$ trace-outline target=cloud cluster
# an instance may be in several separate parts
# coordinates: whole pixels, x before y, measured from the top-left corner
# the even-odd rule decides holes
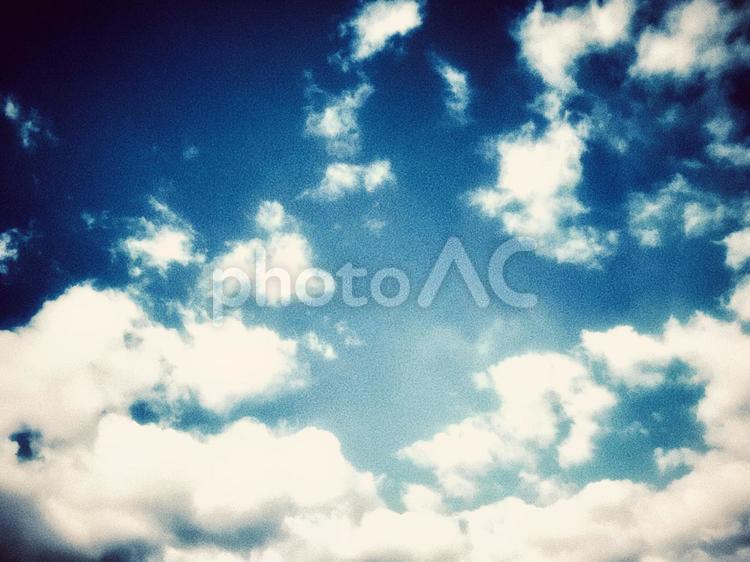
[[[475,190],[469,194],[469,201],[482,215],[499,220],[505,232],[511,236],[532,237],[538,244],[537,252],[559,262],[598,265],[600,258],[610,255],[613,251],[617,240],[616,232],[601,232],[595,227],[578,225],[576,220],[588,210],[576,197],[576,189],[581,181],[583,170],[581,160],[585,150],[589,127],[585,121],[574,125],[565,117],[555,117],[540,135],[531,123],[518,132],[501,137],[497,142],[498,176],[495,187]]]
[[[750,60],[750,47],[741,36],[732,36],[742,19],[740,13],[732,10],[713,0],[691,0],[674,5],[665,15],[661,27],[647,29],[639,36],[636,47],[637,58],[630,71],[633,75],[644,77],[667,75],[679,79],[685,79],[702,72],[712,75],[739,59]]]
[[[652,193],[643,193],[639,192],[631,194],[628,204],[628,224],[631,233],[642,246],[653,247],[662,245],[664,237],[677,232],[686,237],[698,237],[722,227],[731,213],[716,195],[696,189],[688,183],[682,175],[677,174],[667,185]]]

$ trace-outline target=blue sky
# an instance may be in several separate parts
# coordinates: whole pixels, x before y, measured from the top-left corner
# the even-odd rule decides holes
[[[509,3],[374,0],[304,4],[166,2],[150,6],[34,3],[9,10],[0,34],[0,389],[4,399],[0,446],[3,549],[20,559],[41,556],[87,560],[440,560],[744,560],[748,558],[750,351],[750,225],[749,12],[743,5],[712,0]],[[345,304],[339,276],[331,301],[317,308],[260,287],[253,266],[259,251],[294,280],[312,267],[334,274],[347,263],[367,270],[354,292],[370,298],[361,308]],[[480,308],[454,268],[430,307],[419,307],[416,297],[449,238],[460,240],[492,299]],[[537,296],[536,306],[517,309],[490,291],[487,266],[495,249],[512,239],[531,239],[536,250],[511,256],[503,273],[510,287]],[[251,280],[251,297],[216,321],[211,275],[238,267]],[[384,267],[402,270],[412,289],[400,306],[381,307],[368,285]],[[397,289],[392,278],[382,286],[388,296]]]

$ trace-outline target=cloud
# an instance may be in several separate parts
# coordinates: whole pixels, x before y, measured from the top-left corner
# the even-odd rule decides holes
[[[360,151],[360,133],[357,118],[357,112],[375,90],[367,83],[362,83],[357,88],[345,91],[337,97],[329,98],[323,109],[317,110],[310,106],[307,111],[306,126],[306,134],[324,139],[329,154],[338,158],[352,157]]]
[[[154,269],[161,275],[166,275],[167,271],[174,265],[186,266],[195,263],[201,263],[205,260],[205,256],[194,249],[194,243],[195,235],[192,228],[187,222],[180,218],[164,204],[152,198],[149,202],[159,217],[154,221],[141,217],[131,228],[136,232],[120,242],[119,249],[127,255],[130,261],[130,271],[132,276],[140,276],[145,270]],[[93,226],[94,222],[87,221],[87,225]]]
[[[691,467],[699,460],[700,456],[697,452],[687,448],[682,448],[667,450],[658,447],[654,452],[654,458],[658,468],[661,473],[666,473],[680,467],[686,466]]]
[[[603,332],[596,332],[584,330],[581,335],[581,342],[583,347],[592,358],[601,360],[607,365],[608,373],[614,382],[621,383],[629,387],[652,387],[661,384],[664,376],[663,371],[672,358],[668,349],[660,342],[651,337],[638,334],[632,327],[624,325],[615,327]]]
[[[575,191],[582,178],[582,159],[589,130],[586,121],[574,125],[564,118],[556,117],[540,135],[530,123],[514,134],[503,136],[497,141],[498,177],[494,187],[475,190],[469,194],[469,201],[483,216],[499,220],[505,232],[510,236],[529,237],[537,241],[537,253],[563,263],[573,263],[597,266],[600,259],[613,253],[617,240],[616,232],[601,232],[595,228],[576,224],[577,219],[588,211],[577,198]]]
[[[317,333],[311,331],[306,333],[302,340],[306,348],[313,353],[317,354],[327,360],[332,360],[337,358],[337,354],[333,346],[321,338]]]
[[[180,534],[188,530],[194,538],[230,544],[232,535],[243,532],[261,539],[275,531],[291,517],[330,512],[353,518],[364,508],[378,506],[373,475],[356,471],[343,457],[337,438],[325,431],[310,426],[299,430],[273,429],[251,419],[238,420],[215,435],[201,436],[151,424],[142,426],[122,415],[111,413],[101,416],[91,441],[67,442],[43,447],[41,460],[28,463],[17,463],[11,442],[0,444],[0,458],[3,465],[0,486],[39,505],[42,516],[64,541],[95,557],[118,543],[138,541],[146,543],[180,545]]]
[[[723,116],[719,116],[708,123],[706,127],[713,139],[711,143],[706,147],[706,151],[713,160],[722,163],[728,163],[737,167],[745,167],[750,166],[750,148],[742,144],[731,142],[730,137],[734,127],[733,122],[727,117]]]
[[[226,251],[212,259],[209,270],[229,271],[234,267],[242,271],[253,285],[251,292],[257,299],[260,295],[269,306],[280,306],[290,304],[296,295],[295,286],[300,274],[313,267],[313,251],[307,238],[303,235],[295,218],[287,213],[281,203],[274,201],[265,201],[260,204],[254,220],[259,236],[246,240],[240,240],[228,243]],[[239,288],[237,279],[230,278],[225,281],[225,293],[234,295]],[[265,282],[258,284],[256,277],[256,268],[258,264],[265,268],[266,276]],[[211,281],[207,279],[203,287],[210,291]],[[288,277],[288,283],[279,279]]]
[[[575,65],[578,59],[591,52],[609,49],[629,38],[630,19],[635,9],[635,4],[628,0],[610,0],[600,5],[596,0],[592,0],[586,7],[568,7],[559,14],[545,11],[542,2],[537,2],[532,10],[521,22],[517,35],[521,48],[521,54],[532,70],[540,76],[548,86],[565,93],[573,91],[576,87],[574,79]]]
[[[427,440],[416,442],[399,451],[399,456],[409,460],[419,466],[433,470],[446,493],[451,496],[472,497],[476,491],[474,480],[494,467],[532,466],[538,450],[555,447],[559,466],[568,467],[590,460],[593,452],[593,440],[599,429],[597,417],[614,404],[615,398],[608,390],[594,382],[585,367],[570,357],[559,354],[535,354],[531,353],[501,361],[476,377],[477,387],[491,389],[497,396],[501,405],[496,411],[470,417],[450,426]],[[563,421],[570,426],[566,436],[560,435]]]
[[[0,233],[0,275],[4,275],[8,273],[9,269],[9,263],[17,261],[19,254],[18,250],[19,242],[23,241],[25,237],[21,235],[19,231],[15,229],[13,229]]]
[[[341,36],[352,36],[349,59],[354,62],[363,62],[388,47],[396,36],[406,36],[422,24],[421,6],[419,2],[412,0],[376,0],[364,4],[353,18],[341,26]]]
[[[722,226],[730,212],[715,195],[697,190],[688,183],[682,175],[678,174],[666,186],[653,193],[634,193],[630,195],[628,203],[628,221],[630,232],[642,246],[652,247],[661,246],[665,235],[674,235],[675,231],[688,238],[701,236]]]
[[[660,28],[649,27],[640,36],[636,46],[637,58],[630,70],[631,74],[642,77],[669,76],[679,79],[686,79],[702,71],[712,76],[740,58],[747,59],[750,54],[748,46],[740,36],[733,38],[733,32],[741,21],[740,16],[720,3],[709,0],[692,0],[674,5],[666,14]]]
[[[653,369],[666,369],[667,361],[679,360],[688,367],[686,382],[704,388],[693,413],[704,428],[705,454],[682,447],[654,450],[654,463],[667,475],[682,465],[687,472],[660,489],[628,480],[595,480],[576,490],[558,478],[539,475],[535,461],[540,452],[554,450],[562,468],[590,460],[602,415],[614,404],[615,394],[593,378],[583,355],[530,353],[505,359],[475,377],[476,387],[493,391],[500,405],[494,411],[470,417],[402,451],[401,456],[435,470],[446,494],[465,495],[477,489],[477,481],[494,467],[517,466],[522,486],[534,492],[534,503],[512,495],[466,510],[448,510],[439,492],[421,484],[403,489],[404,513],[384,507],[374,474],[358,470],[343,456],[337,437],[317,427],[273,427],[249,418],[232,421],[210,435],[168,428],[168,421],[140,425],[125,415],[133,401],[159,386],[187,388],[215,407],[232,404],[253,385],[266,386],[263,373],[275,346],[292,354],[294,345],[237,323],[223,330],[186,316],[184,333],[157,324],[124,292],[82,285],[49,302],[24,326],[0,332],[0,390],[7,404],[0,412],[0,430],[9,435],[21,429],[38,432],[33,459],[19,460],[17,442],[0,440],[0,493],[11,494],[65,549],[77,547],[83,556],[96,557],[123,545],[138,544],[153,560],[342,561],[373,560],[521,560],[593,562],[616,559],[705,561],[714,559],[738,562],[747,557],[745,520],[750,513],[750,431],[750,362],[746,361],[750,339],[739,324],[698,313],[685,322],[669,320],[658,335],[643,335],[628,327],[603,332],[626,356],[607,355],[606,369],[622,370],[650,356]],[[589,353],[585,335],[581,353]]]
[[[750,226],[743,229],[732,233],[725,237],[722,241],[726,248],[726,265],[731,268],[737,270],[741,268],[750,258]]]
[[[52,142],[57,140],[55,136],[40,115],[38,111],[34,109],[26,110],[14,99],[10,96],[6,96],[3,108],[3,116],[15,126],[20,143],[23,149],[28,150],[34,149],[38,144],[40,138]]]
[[[198,147],[194,145],[188,145],[183,151],[182,156],[184,160],[192,160],[196,158],[200,155],[200,151]]]
[[[457,123],[465,123],[467,119],[467,111],[471,96],[471,92],[468,81],[468,74],[438,57],[436,57],[434,63],[435,70],[440,76],[444,83],[444,101],[449,114]]]
[[[333,163],[328,165],[323,178],[318,187],[304,191],[301,196],[317,200],[330,202],[338,200],[349,194],[363,191],[367,193],[372,193],[395,183],[395,177],[391,168],[390,160],[377,160],[365,165],[353,164],[341,162]]]
[[[741,320],[746,322],[750,322],[750,276],[746,276],[741,279],[733,290],[730,296],[730,299],[727,305],[730,310]]]

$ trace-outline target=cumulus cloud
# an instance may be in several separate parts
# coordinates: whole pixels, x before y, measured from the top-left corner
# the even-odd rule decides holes
[[[691,0],[674,5],[665,15],[662,23],[659,27],[646,29],[640,36],[636,46],[637,58],[630,70],[631,74],[643,77],[666,75],[680,79],[685,79],[702,72],[712,75],[720,71],[738,59],[748,59],[750,51],[741,36],[734,36],[733,32],[741,21],[740,15],[721,3],[710,0]]]
[[[372,94],[374,90],[368,83],[363,83],[354,89],[348,90],[336,97],[327,96],[327,101],[321,109],[316,109],[312,106],[308,107],[306,122],[306,134],[324,139],[328,153],[337,158],[351,157],[360,150],[360,132],[357,117],[357,112]]]
[[[442,79],[444,84],[444,101],[449,114],[457,123],[465,123],[467,119],[467,113],[468,107],[471,97],[471,90],[469,85],[467,72],[463,71],[447,62],[439,57],[435,57],[434,66],[436,71]]]
[[[726,265],[731,268],[737,270],[743,267],[746,262],[750,259],[750,226],[744,229],[731,233],[724,238],[722,242],[726,248]]]
[[[0,428],[8,435],[21,429],[37,434],[33,458],[18,459],[19,443],[0,440],[0,492],[14,494],[61,543],[94,558],[124,544],[142,544],[153,560],[342,561],[379,560],[520,560],[595,562],[614,559],[743,561],[749,552],[743,547],[750,502],[750,417],[746,406],[750,399],[750,337],[739,324],[698,313],[685,322],[670,319],[659,334],[647,335],[620,328],[614,345],[643,348],[635,358],[608,354],[606,342],[594,352],[607,357],[606,369],[624,371],[648,357],[654,370],[676,359],[688,366],[688,382],[704,387],[693,413],[704,429],[705,454],[682,447],[654,450],[654,463],[667,476],[682,466],[687,472],[660,489],[628,480],[596,480],[577,489],[536,472],[535,454],[552,447],[565,468],[590,459],[602,414],[615,403],[613,393],[593,378],[582,356],[532,353],[503,360],[475,377],[477,387],[490,390],[498,397],[498,410],[469,418],[403,450],[401,456],[435,470],[446,493],[469,493],[490,467],[518,466],[521,485],[535,494],[533,503],[512,495],[464,511],[449,510],[436,490],[424,485],[408,485],[403,491],[404,513],[384,507],[374,474],[358,470],[344,457],[335,435],[314,427],[272,427],[246,417],[232,422],[208,436],[168,427],[167,422],[140,424],[126,416],[128,405],[158,384],[170,387],[179,381],[211,402],[203,388],[228,385],[221,371],[248,368],[246,379],[263,380],[256,370],[276,343],[266,339],[227,345],[225,332],[208,339],[188,323],[184,334],[157,324],[126,293],[79,286],[48,302],[28,324],[0,334],[0,389],[8,405],[0,412]],[[232,382],[228,387],[228,404],[239,397]],[[216,356],[231,355],[235,360],[216,363]],[[648,378],[632,384],[653,386]],[[182,366],[174,357],[184,352]],[[584,336],[583,353],[591,346]]]
[[[670,353],[663,343],[651,337],[639,334],[630,326],[623,325],[615,327],[603,332],[583,331],[581,337],[582,346],[593,359],[602,361],[606,364],[608,373],[613,381],[631,387],[643,386],[650,387],[663,383],[664,369],[672,358]]]
[[[586,7],[573,6],[565,9],[560,14],[545,11],[542,2],[537,2],[532,10],[522,21],[517,33],[521,48],[521,54],[532,70],[542,78],[547,85],[561,92],[569,92],[575,89],[575,64],[583,56],[591,52],[609,49],[628,38],[629,32],[630,20],[635,8],[634,2],[627,0],[610,0],[602,4],[595,0],[591,0]]]
[[[608,390],[594,382],[586,368],[571,357],[559,354],[529,354],[503,360],[476,377],[478,387],[491,389],[498,397],[500,405],[497,411],[471,417],[450,426],[430,439],[416,442],[401,450],[399,455],[422,467],[433,470],[446,493],[451,496],[470,497],[475,493],[474,479],[499,466],[533,465],[536,451],[554,446],[560,466],[567,467],[582,463],[592,458],[593,440],[599,429],[597,417],[614,404],[615,398]],[[561,425],[564,421],[570,426],[566,436],[561,435]]]
[[[475,190],[469,194],[469,201],[483,216],[499,220],[506,233],[513,236],[530,237],[538,243],[537,252],[559,262],[598,265],[600,259],[613,253],[617,240],[616,231],[602,232],[594,227],[577,225],[578,218],[588,210],[577,198],[576,189],[582,178],[582,157],[585,150],[589,128],[585,121],[575,125],[558,116],[550,122],[546,130],[539,134],[533,125],[528,125],[518,132],[501,137],[497,142],[498,166],[498,179],[494,187]]]
[[[130,271],[132,276],[140,276],[145,270],[154,269],[161,275],[165,275],[172,265],[186,266],[193,263],[201,263],[205,260],[205,256],[194,249],[195,234],[191,226],[168,208],[164,203],[151,199],[150,204],[159,216],[154,221],[142,217],[132,225],[133,234],[120,242],[119,249],[127,255],[130,261]],[[93,226],[94,220],[87,224]]]
[[[341,34],[352,38],[349,59],[354,62],[359,62],[367,60],[390,45],[395,37],[407,35],[422,24],[421,6],[419,2],[412,0],[375,0],[364,4],[353,18],[341,26]]]
[[[750,322],[750,276],[745,276],[740,280],[731,293],[729,301],[727,305],[730,310],[734,312],[739,319],[746,322]]]
[[[729,213],[716,195],[701,191],[691,186],[682,175],[677,174],[666,186],[652,193],[632,193],[628,202],[628,221],[630,232],[642,246],[655,247],[661,245],[665,236],[677,232],[686,237],[695,237],[703,235],[722,226]]]
[[[240,240],[228,243],[225,251],[213,259],[209,269],[227,273],[224,290],[226,294],[236,295],[240,288],[240,281],[234,276],[228,274],[235,269],[240,270],[247,278],[252,285],[251,291],[254,296],[261,299],[268,305],[277,306],[289,304],[296,295],[295,286],[298,278],[304,271],[313,267],[313,251],[307,238],[303,235],[295,218],[287,213],[283,206],[278,201],[264,201],[259,206],[255,219],[258,236],[247,240]],[[264,278],[257,279],[258,272],[264,273]],[[311,291],[320,289],[312,287]]]
[[[389,160],[377,160],[365,165],[340,162],[333,163],[328,165],[321,183],[315,188],[304,191],[301,196],[317,200],[330,202],[338,200],[349,194],[363,191],[367,193],[372,193],[396,182]]]

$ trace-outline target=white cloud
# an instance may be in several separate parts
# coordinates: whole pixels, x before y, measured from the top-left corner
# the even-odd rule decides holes
[[[205,257],[194,249],[194,243],[195,235],[190,225],[176,215],[164,204],[152,198],[150,202],[159,215],[155,222],[145,218],[138,219],[134,227],[135,233],[120,242],[120,249],[129,257],[131,264],[130,270],[132,275],[137,276],[142,274],[145,269],[152,268],[158,271],[161,275],[165,275],[173,264],[186,266],[192,263],[202,263]]]
[[[727,162],[732,165],[738,167],[745,167],[750,166],[750,148],[744,145],[729,141],[734,128],[734,124],[728,117],[720,116],[709,122],[706,126],[713,139],[711,143],[707,146],[706,150],[710,157],[718,162]]]
[[[13,97],[7,96],[3,105],[3,114],[7,120],[14,124],[22,147],[27,150],[35,148],[40,137],[53,141],[57,139],[44,122],[36,109],[25,110]]]
[[[377,160],[365,165],[340,162],[329,164],[326,169],[324,176],[318,187],[304,191],[301,196],[324,201],[335,201],[349,194],[361,191],[372,193],[395,183],[395,177],[392,170],[390,160]]]
[[[501,137],[497,144],[499,170],[496,186],[470,192],[469,201],[482,215],[499,220],[507,234],[514,236],[529,237],[537,241],[537,253],[562,262],[598,265],[599,259],[613,253],[618,235],[613,231],[604,233],[590,226],[580,226],[574,223],[588,209],[577,199],[575,191],[582,178],[582,156],[586,148],[585,142],[589,130],[585,122],[574,126],[565,119],[555,118],[541,135],[537,134],[533,126],[528,125],[517,133]]]
[[[728,216],[728,210],[715,195],[700,191],[689,185],[682,175],[678,174],[665,186],[653,193],[644,193],[640,192],[631,194],[628,203],[628,221],[630,232],[642,246],[652,247],[661,246],[664,236],[679,232],[687,238],[701,236],[720,227]]]
[[[468,74],[440,58],[436,58],[435,63],[435,69],[442,79],[444,83],[444,98],[445,104],[450,116],[459,123],[464,123],[467,119],[467,111],[471,96],[471,92],[468,81]]]
[[[630,19],[635,8],[634,3],[628,0],[609,0],[601,5],[596,0],[592,0],[585,8],[576,6],[567,8],[559,14],[544,11],[543,3],[537,2],[532,10],[522,21],[518,33],[522,55],[532,69],[550,86],[562,92],[569,92],[575,89],[575,64],[579,58],[593,51],[609,49],[628,38]]]
[[[614,395],[592,380],[585,367],[570,357],[558,354],[527,354],[501,361],[475,378],[479,388],[492,388],[501,403],[497,411],[470,417],[449,426],[429,439],[411,444],[400,451],[399,455],[422,467],[433,470],[446,493],[451,496],[470,497],[476,492],[474,479],[487,473],[492,467],[527,465],[533,464],[536,452],[554,446],[560,466],[567,467],[583,463],[592,457],[593,440],[599,429],[597,417],[615,403]],[[561,436],[562,422],[570,423],[566,436]]]
[[[612,359],[607,368],[625,369],[645,356],[671,357],[686,364],[690,381],[704,387],[693,413],[704,428],[705,454],[682,448],[654,451],[654,461],[665,474],[682,465],[688,472],[660,489],[627,480],[597,480],[577,491],[530,468],[538,450],[553,448],[565,467],[590,458],[600,415],[614,402],[612,393],[592,379],[583,362],[568,355],[532,353],[502,361],[476,377],[477,386],[493,390],[500,402],[497,411],[463,420],[403,455],[444,470],[440,479],[447,493],[474,488],[482,473],[507,461],[520,464],[522,485],[535,493],[533,504],[512,495],[467,511],[448,511],[439,493],[424,485],[407,486],[402,498],[407,510],[400,514],[383,506],[372,474],[355,469],[342,455],[340,443],[331,433],[315,428],[273,428],[245,417],[212,435],[201,435],[153,424],[140,425],[123,415],[131,402],[159,384],[171,386],[179,379],[194,391],[228,382],[216,373],[237,368],[238,379],[262,380],[260,356],[284,342],[260,338],[254,345],[242,339],[259,335],[237,324],[209,338],[200,332],[215,328],[186,319],[185,335],[156,324],[123,292],[80,286],[47,303],[26,326],[0,333],[0,390],[6,405],[0,412],[0,430],[8,434],[23,427],[41,432],[34,461],[18,462],[15,442],[0,439],[0,489],[27,503],[63,542],[100,557],[108,548],[135,541],[155,546],[154,560],[241,560],[253,562],[359,560],[600,562],[604,560],[741,561],[750,553],[742,544],[750,503],[750,415],[746,409],[750,398],[750,337],[737,322],[722,321],[697,312],[688,322],[670,320],[659,335],[640,335],[631,328],[620,329],[620,344],[645,348]],[[195,377],[184,375],[184,368],[194,369]],[[242,378],[239,368],[255,373]],[[232,381],[227,393],[237,396]],[[186,529],[194,540],[184,543]]]
[[[180,527],[194,529],[195,536],[216,537],[244,530],[270,533],[290,517],[314,513],[336,512],[343,517],[354,517],[364,508],[378,506],[374,480],[371,474],[357,472],[343,457],[337,439],[328,432],[312,427],[297,430],[275,430],[250,419],[237,421],[218,434],[202,437],[154,425],[140,425],[122,415],[106,413],[97,423],[94,437],[88,442],[59,443],[42,448],[40,460],[30,463],[16,463],[12,442],[7,441],[0,445],[0,457],[3,467],[0,477],[0,488],[34,501],[45,521],[66,541],[93,555],[101,555],[105,548],[126,541],[144,541],[154,543],[180,543],[176,537]]]
[[[682,448],[666,450],[657,447],[654,452],[654,458],[658,468],[661,473],[666,473],[680,467],[686,466],[691,467],[699,460],[700,456],[697,452],[687,448]]]
[[[637,59],[629,71],[634,75],[646,77],[658,75],[669,75],[682,80],[700,72],[705,72],[711,75],[721,70],[738,58],[747,58],[750,52],[746,43],[740,38],[731,39],[731,34],[740,21],[738,15],[720,3],[710,0],[691,0],[674,6],[666,13],[661,28],[648,28],[641,34],[636,45]]]
[[[213,260],[209,269],[225,271],[236,268],[242,271],[253,285],[251,292],[255,296],[265,298],[267,305],[276,306],[289,304],[296,295],[295,288],[296,281],[302,272],[313,267],[313,252],[308,240],[301,232],[296,220],[286,212],[281,204],[275,201],[263,201],[259,206],[255,219],[255,224],[259,232],[259,236],[248,240],[241,240],[228,243],[226,251]],[[226,295],[234,295],[239,289],[239,281],[229,275],[225,282],[224,290]],[[256,267],[259,263],[266,272],[266,283],[258,283],[256,277]],[[203,284],[210,290],[210,279]],[[280,277],[286,278],[281,282]]]
[[[663,381],[663,370],[672,358],[669,350],[660,342],[652,337],[639,334],[630,326],[618,326],[602,332],[583,331],[581,337],[583,347],[592,358],[599,359],[604,361],[613,380],[631,387],[638,386],[656,386]]]
[[[368,83],[362,83],[355,89],[344,91],[340,96],[330,99],[322,109],[317,111],[310,107],[306,119],[306,134],[322,138],[330,155],[340,158],[351,157],[359,151],[360,145],[360,132],[357,117],[357,112],[374,91]]]
[[[341,26],[342,35],[352,34],[351,55],[351,61],[360,62],[366,60],[389,46],[393,38],[399,36],[405,36],[417,28],[422,24],[422,17],[419,2],[412,0],[374,0],[363,5],[355,17]]]
[[[726,263],[728,267],[737,270],[741,268],[750,258],[750,226],[741,230],[732,233],[726,236],[722,241],[727,250],[726,257]]]
[[[420,512],[420,511],[437,512],[442,512],[444,508],[442,496],[439,492],[427,486],[416,484],[410,484],[405,487],[402,496],[402,501],[407,511]]]
[[[319,355],[327,360],[332,360],[337,358],[337,354],[333,346],[321,338],[317,333],[311,331],[306,333],[302,340],[306,348],[310,351]]]
[[[7,274],[9,269],[9,263],[17,260],[19,255],[18,248],[19,243],[23,238],[17,230],[13,229],[0,233],[0,275]]]
[[[730,295],[730,299],[728,303],[728,308],[735,313],[738,318],[743,321],[750,322],[750,275],[749,275],[742,278],[737,284]]]
[[[4,105],[4,114],[6,118],[12,121],[17,121],[20,117],[21,109],[19,105],[10,97],[6,97]]]

